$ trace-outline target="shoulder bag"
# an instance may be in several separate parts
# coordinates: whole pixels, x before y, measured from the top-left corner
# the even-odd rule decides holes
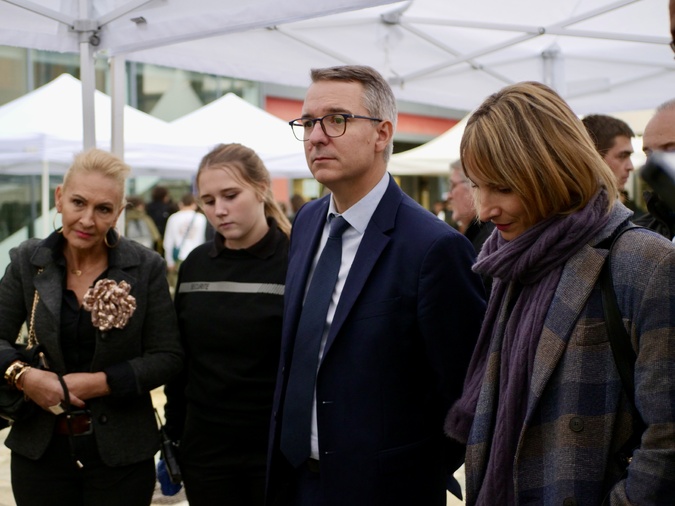
[[[35,412],[37,406],[20,391],[0,379],[0,417],[11,422],[25,419]],[[48,369],[43,349],[39,343],[36,335],[34,326],[35,314],[39,299],[39,295],[36,289],[34,295],[26,343],[20,344],[21,332],[17,340],[17,351],[23,356],[20,360],[30,365],[30,367],[42,369]]]

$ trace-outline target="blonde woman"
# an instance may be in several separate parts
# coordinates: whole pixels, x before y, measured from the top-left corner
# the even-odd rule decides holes
[[[17,506],[79,505],[84,506],[149,506],[155,485],[154,456],[159,449],[159,438],[150,393],[182,369],[182,353],[162,258],[155,252],[118,234],[115,225],[125,204],[124,187],[130,168],[111,153],[95,149],[79,154],[56,190],[55,199],[62,226],[45,239],[29,239],[10,252],[11,263],[0,283],[0,370],[5,371],[5,380],[40,407],[32,417],[14,423],[5,444],[12,450],[11,473],[13,491]],[[13,345],[23,321],[30,321],[35,298],[34,330],[46,354],[49,371],[26,367]],[[61,375],[66,388],[58,381]]]

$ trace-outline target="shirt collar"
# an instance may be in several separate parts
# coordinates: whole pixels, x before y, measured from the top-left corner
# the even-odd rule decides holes
[[[341,214],[344,218],[358,233],[363,234],[370,220],[381,200],[388,186],[390,175],[386,171],[380,181],[365,196],[343,213]],[[332,214],[338,215],[340,214],[337,210],[332,196],[331,195],[328,211],[327,218]]]

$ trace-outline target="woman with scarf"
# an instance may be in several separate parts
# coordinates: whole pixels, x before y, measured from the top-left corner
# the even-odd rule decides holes
[[[479,220],[494,222],[496,229],[483,247],[473,270],[495,279],[482,331],[468,372],[462,398],[451,408],[446,421],[446,434],[466,445],[467,505],[527,505],[675,504],[675,245],[642,227],[627,231],[615,243],[611,256],[611,276],[624,325],[637,356],[634,378],[635,409],[622,387],[605,325],[599,276],[612,239],[628,225],[631,212],[618,202],[615,178],[597,153],[582,124],[568,106],[553,90],[539,83],[517,83],[489,97],[470,117],[460,147],[462,165],[473,186]],[[646,427],[628,465],[618,454],[642,419]]]

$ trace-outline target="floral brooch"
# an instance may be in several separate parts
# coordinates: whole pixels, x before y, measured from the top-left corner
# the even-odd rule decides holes
[[[101,279],[91,288],[86,293],[83,300],[83,305],[84,309],[91,312],[93,325],[102,331],[107,331],[113,328],[121,329],[125,327],[136,309],[136,298],[128,294],[131,288],[127,282],[121,281],[118,285],[114,280],[108,279]]]

